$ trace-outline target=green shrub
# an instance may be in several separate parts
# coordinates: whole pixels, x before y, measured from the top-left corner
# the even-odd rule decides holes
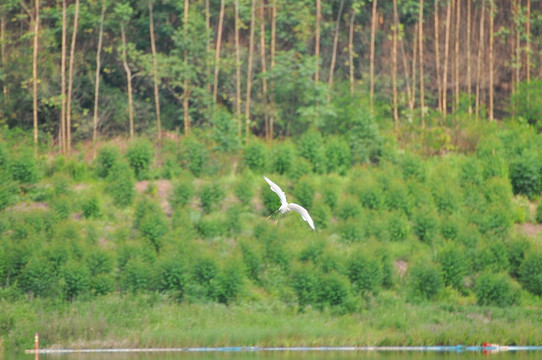
[[[168,229],[166,218],[161,206],[157,203],[146,198],[142,198],[136,205],[136,208],[134,216],[134,227],[139,230],[145,239],[149,240],[151,244],[157,252],[160,250],[162,237],[164,236]]]
[[[419,298],[427,300],[434,299],[439,293],[443,287],[442,274],[438,268],[431,264],[419,264],[412,267],[409,276],[409,288],[412,298]]]
[[[242,288],[243,280],[243,272],[241,267],[238,262],[233,261],[229,261],[218,277],[217,290],[217,300],[221,303],[228,304],[232,302],[239,295]]]
[[[324,178],[320,187],[321,191],[320,192],[325,202],[331,210],[335,210],[337,205],[339,201],[339,183],[338,179],[332,176],[328,176]]]
[[[13,180],[23,184],[34,184],[40,180],[39,170],[34,157],[30,152],[24,152],[14,159],[12,159],[9,166],[9,170],[12,176]]]
[[[422,159],[418,156],[411,153],[404,153],[400,158],[400,166],[402,170],[404,180],[405,179],[412,179],[416,180],[420,182],[424,182],[426,178],[426,172],[425,165]]]
[[[542,128],[542,102],[539,96],[542,92],[542,81],[537,79],[527,82],[522,82],[515,93],[512,94],[511,99],[511,103],[518,117],[522,118],[539,130]]]
[[[221,152],[231,152],[237,150],[239,147],[238,126],[236,120],[230,112],[226,108],[219,106],[213,113],[211,118],[212,128],[212,137],[215,144],[214,150]]]
[[[293,193],[297,200],[299,204],[308,210],[312,207],[313,202],[315,193],[315,186],[313,182],[309,176],[305,176],[300,178],[293,189]]]
[[[23,268],[18,279],[18,284],[22,291],[37,297],[44,296],[54,296],[54,289],[57,281],[53,267],[49,261],[39,257],[33,257]]]
[[[250,204],[253,198],[254,194],[254,181],[251,175],[245,174],[241,174],[235,182],[233,186],[233,192],[235,195],[241,202],[245,206]]]
[[[71,176],[74,181],[82,181],[85,177],[87,169],[86,167],[86,163],[84,160],[84,155],[82,152],[77,159],[72,158],[68,162],[65,169],[67,174]]]
[[[17,191],[17,187],[15,182],[13,182],[11,178],[7,172],[2,170],[0,173],[0,212],[6,208],[14,203],[16,199]]]
[[[303,267],[304,268],[297,269],[293,271],[291,283],[292,283],[292,287],[296,295],[299,307],[302,309],[306,306],[315,302],[316,296],[317,282],[314,276],[314,271],[310,269]]]
[[[72,211],[72,203],[73,203],[72,199],[67,196],[62,196],[52,200],[50,206],[55,215],[55,218],[60,221],[60,220],[64,220],[68,219]]]
[[[53,176],[52,181],[53,195],[58,196],[64,195],[68,195],[70,192],[70,181],[68,177],[62,174],[57,174]]]
[[[514,194],[520,194],[532,198],[540,193],[542,189],[542,179],[541,162],[538,156],[531,154],[526,154],[511,162],[509,166],[509,177],[513,188]]]
[[[261,255],[258,249],[248,241],[245,241],[240,244],[240,246],[243,262],[249,278],[258,282],[260,273],[262,266],[262,260]]]
[[[316,281],[316,302],[322,305],[335,306],[339,306],[343,305],[346,301],[348,297],[348,287],[346,282],[336,274],[321,274]]]
[[[88,253],[85,259],[88,268],[92,277],[101,274],[105,274],[113,272],[114,262],[112,255],[108,252],[104,250],[99,249],[95,249]]]
[[[186,287],[188,273],[183,260],[178,256],[171,256],[159,262],[158,269],[158,274],[159,290],[165,292],[172,292],[177,300],[182,300]]]
[[[224,199],[225,195],[224,191],[219,183],[215,182],[210,184],[204,185],[200,192],[201,205],[205,213],[210,213],[214,209],[220,208],[220,202]]]
[[[302,157],[295,157],[290,171],[289,174],[290,180],[291,178],[294,182],[300,178],[305,175],[308,175],[312,173],[312,164],[306,159]]]
[[[444,284],[446,286],[451,286],[461,291],[463,287],[463,280],[468,271],[469,267],[468,260],[466,256],[466,251],[456,246],[453,243],[449,243],[438,252],[438,260],[441,265]]]
[[[347,197],[342,199],[339,203],[335,212],[338,219],[345,220],[351,218],[359,218],[362,212],[362,209],[360,203],[356,198],[351,197]]]
[[[365,232],[362,226],[358,220],[352,219],[347,219],[346,221],[342,221],[338,223],[337,229],[342,241],[349,244],[361,241],[365,238]]]
[[[312,167],[312,171],[320,174],[324,172],[326,168],[326,160],[324,152],[324,147],[323,140],[321,135],[319,131],[313,130],[307,130],[299,139],[297,143],[297,148],[300,155],[311,163]]]
[[[273,146],[271,155],[272,161],[272,171],[281,175],[289,172],[292,168],[295,152],[293,146],[288,142],[281,142]]]
[[[2,172],[8,169],[8,160],[9,160],[7,147],[2,143],[0,143],[0,170],[2,170]]]
[[[320,228],[324,229],[328,227],[330,219],[331,219],[332,215],[330,207],[327,204],[320,200],[317,200],[311,208],[310,215],[316,225]]]
[[[65,284],[64,292],[65,292],[66,299],[71,300],[80,296],[84,295],[88,293],[90,289],[90,273],[84,264],[75,262],[74,261],[70,261],[65,264],[63,271],[63,276]]]
[[[111,274],[100,273],[100,274],[90,277],[90,291],[95,295],[105,295],[112,292],[115,288],[115,281]]]
[[[509,271],[510,275],[515,278],[519,278],[520,274],[520,267],[524,261],[526,254],[530,250],[531,244],[527,238],[523,237],[514,238],[507,243],[507,249],[508,259],[510,264]]]
[[[351,168],[352,159],[349,146],[347,142],[342,138],[338,137],[333,137],[327,139],[325,146],[325,152],[326,168],[327,172],[335,172],[339,174],[344,175]]]
[[[180,154],[180,159],[183,166],[187,168],[191,171],[194,176],[199,177],[202,175],[209,161],[209,152],[202,141],[192,136],[188,136],[183,140],[182,145],[182,150]]]
[[[542,253],[538,252],[534,252],[527,255],[525,259],[519,268],[519,275],[520,281],[524,288],[530,292],[537,295],[542,295]]]
[[[100,201],[97,195],[95,194],[90,194],[83,198],[81,206],[84,218],[99,218],[101,213],[101,210]]]
[[[348,277],[354,290],[360,293],[377,293],[382,284],[383,279],[382,266],[376,258],[357,253],[350,257],[347,261],[346,269]]]
[[[267,165],[267,149],[264,143],[260,141],[253,141],[244,146],[243,153],[243,159],[246,166],[254,172],[258,174],[262,174],[265,170]]]
[[[209,299],[213,299],[217,293],[216,284],[217,278],[219,274],[219,270],[218,266],[215,261],[211,258],[205,257],[201,257],[196,260],[192,267],[192,275],[196,285],[202,293],[196,295]]]
[[[107,177],[107,191],[112,197],[114,204],[122,208],[129,206],[133,201],[135,194],[133,173],[126,162],[118,162],[111,168]]]
[[[169,202],[172,208],[183,207],[187,205],[190,201],[194,193],[194,187],[191,179],[187,178],[179,178],[174,184],[172,192],[170,197]]]
[[[202,217],[197,225],[197,228],[202,237],[206,239],[211,239],[215,237],[226,236],[227,234],[227,226],[225,220],[221,214],[214,214],[210,215],[205,215]]]
[[[378,162],[382,154],[384,142],[379,132],[378,125],[369,111],[359,111],[353,118],[351,127],[348,132],[348,142],[350,145],[352,157],[353,161],[359,163]]]
[[[513,285],[510,280],[506,275],[502,274],[484,273],[477,278],[475,283],[474,290],[478,304],[483,305],[495,305],[501,307],[511,306],[517,302],[519,298],[519,292]]]
[[[456,217],[452,216],[447,216],[449,217],[444,217],[441,221],[440,228],[440,232],[443,237],[448,240],[455,240],[457,237],[459,232],[460,224],[459,220]]]
[[[487,270],[494,273],[499,272],[505,272],[509,270],[510,264],[508,257],[506,245],[501,241],[497,242],[492,242],[489,244],[484,244],[477,250],[476,256],[474,260],[474,264],[477,270]]]
[[[539,202],[536,209],[535,219],[537,223],[542,224],[542,201],[539,201]],[[0,208],[1,210],[1,205]]]
[[[154,283],[154,278],[153,267],[149,264],[136,257],[129,259],[123,269],[121,276],[121,286],[124,291],[135,293],[151,290]]]
[[[385,192],[384,202],[385,202],[387,208],[391,210],[398,210],[402,212],[407,216],[411,216],[412,212],[412,201],[409,195],[408,190],[404,183],[396,180],[392,180],[389,185]]]
[[[511,208],[501,204],[495,203],[487,208],[485,212],[480,216],[473,219],[473,220],[478,226],[481,233],[499,238],[505,238],[509,231],[513,225]]]
[[[154,156],[154,150],[152,145],[146,138],[141,138],[134,141],[130,142],[126,151],[126,156],[130,165],[134,171],[136,179],[141,180],[148,179],[149,171],[150,166]]]
[[[375,210],[379,210],[383,208],[384,202],[384,194],[382,190],[376,181],[372,180],[369,181],[359,190],[358,195],[361,202],[364,207],[370,209]]]
[[[390,240],[395,241],[401,241],[405,240],[408,236],[410,232],[410,225],[406,216],[399,212],[395,212],[397,211],[391,213],[388,219],[387,226],[388,231],[390,238]]]
[[[113,145],[103,145],[98,152],[95,162],[95,170],[98,177],[102,178],[106,178],[111,170],[120,160],[122,156],[117,146]]]
[[[483,182],[483,173],[482,168],[478,159],[474,157],[466,157],[462,163],[459,172],[459,177],[460,183],[462,187],[472,186],[477,187],[481,186]]]

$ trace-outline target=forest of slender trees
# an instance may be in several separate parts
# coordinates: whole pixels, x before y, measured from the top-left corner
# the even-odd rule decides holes
[[[311,126],[333,126],[337,99],[348,97],[365,102],[372,113],[386,114],[396,129],[415,118],[424,129],[430,116],[436,125],[453,123],[452,115],[461,111],[492,122],[514,114],[509,98],[522,84],[541,79],[542,2],[527,0],[395,0],[391,1],[335,0],[139,0],[125,1],[91,0],[4,0],[0,8],[0,71],[1,95],[0,125],[32,130],[35,144],[41,137],[50,138],[64,154],[69,154],[73,142],[125,134],[130,137],[147,132],[160,139],[165,130],[189,134],[191,129],[217,125],[216,121],[229,121],[239,138],[248,141],[250,133],[270,139],[297,134]]]

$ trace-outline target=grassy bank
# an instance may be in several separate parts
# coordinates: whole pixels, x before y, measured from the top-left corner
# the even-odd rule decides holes
[[[3,347],[9,350],[33,348],[34,332],[40,333],[40,347],[47,348],[161,347],[226,346],[304,346],[387,345],[433,345],[478,344],[485,342],[504,344],[542,344],[542,334],[539,330],[542,325],[539,309],[512,307],[506,309],[471,305],[463,306],[430,303],[418,304],[408,304],[399,299],[391,298],[379,301],[356,314],[340,314],[307,308],[302,313],[295,307],[279,302],[238,303],[230,306],[215,304],[177,304],[159,296],[150,295],[123,297],[113,295],[96,299],[91,302],[77,301],[60,305],[38,300],[3,303],[0,311],[3,327]]]

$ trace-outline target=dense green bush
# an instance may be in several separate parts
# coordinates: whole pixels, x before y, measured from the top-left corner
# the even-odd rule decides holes
[[[300,178],[293,189],[293,193],[298,203],[309,211],[312,206],[314,200],[315,192],[315,185],[311,178],[306,176]]]
[[[161,206],[156,202],[143,197],[137,202],[134,217],[134,227],[140,231],[144,238],[150,241],[151,244],[157,252],[160,250],[163,236],[164,236],[168,229],[166,218]]]
[[[95,160],[95,170],[98,177],[102,178],[106,178],[111,170],[120,160],[122,156],[118,147],[114,145],[104,145],[99,149],[98,154]]]
[[[13,180],[23,184],[34,184],[40,180],[40,176],[38,166],[34,157],[30,152],[24,151],[18,156],[12,159],[9,164],[9,170],[12,176]]]
[[[459,290],[463,290],[463,280],[469,269],[468,258],[467,258],[465,249],[458,247],[452,243],[449,243],[439,250],[437,257],[442,269],[442,275],[445,286],[451,286]]]
[[[316,302],[321,306],[341,306],[346,302],[349,293],[347,282],[336,274],[332,273],[333,274],[320,274],[316,281]]]
[[[371,256],[367,256],[360,253],[356,253],[349,258],[347,262],[346,269],[347,275],[352,285],[352,287],[356,292],[363,293],[377,293],[379,289],[382,285],[383,277],[382,269],[381,265],[375,257]]]
[[[63,271],[63,276],[65,284],[65,288],[64,290],[66,298],[69,300],[82,296],[89,292],[90,288],[90,273],[84,263],[79,263],[74,261],[70,261],[65,264]]]
[[[527,253],[531,249],[531,244],[527,238],[522,236],[511,239],[506,245],[507,249],[508,259],[510,264],[509,271],[510,275],[515,278],[519,278],[520,274],[519,271]]]
[[[23,268],[18,279],[18,284],[22,291],[28,294],[39,297],[42,296],[49,296],[54,297],[55,291],[55,286],[58,279],[53,268],[52,264],[43,258],[37,257],[33,257]]]
[[[17,193],[17,187],[15,182],[13,182],[11,178],[7,172],[2,170],[0,173],[0,212],[15,202]]]
[[[474,290],[478,304],[483,305],[494,305],[502,307],[510,306],[516,303],[519,299],[519,291],[511,282],[509,278],[504,274],[484,273],[477,278],[475,283]]]
[[[371,179],[371,180],[363,184],[363,187],[359,190],[358,195],[361,202],[363,206],[369,209],[376,210],[381,210],[384,206],[384,194],[380,186],[375,180]]]
[[[539,95],[542,93],[542,81],[538,79],[535,79],[530,81],[521,83],[516,92],[513,93],[511,97],[511,104],[515,111],[518,117],[523,119],[538,129],[542,129],[542,102]]]
[[[122,290],[135,293],[147,291],[152,289],[154,284],[154,267],[150,264],[137,257],[135,257],[128,260],[122,272],[121,285]]]
[[[242,288],[243,280],[243,271],[239,263],[239,262],[231,260],[227,263],[225,267],[221,272],[218,277],[217,290],[217,300],[221,303],[228,304],[235,300],[240,293]]]
[[[208,164],[210,155],[208,150],[205,145],[202,141],[193,136],[189,136],[184,138],[181,144],[180,161],[183,167],[187,168],[191,171],[194,176],[199,177],[203,174],[205,169]]]
[[[233,188],[233,191],[236,197],[240,200],[243,205],[249,205],[253,198],[254,194],[254,181],[252,177],[247,175],[240,175],[236,181]]]
[[[195,283],[196,290],[194,295],[203,299],[212,299],[216,296],[217,290],[217,278],[219,275],[219,268],[216,262],[212,258],[206,257],[202,257],[195,260],[195,262],[192,266],[192,276]]]
[[[482,243],[478,250],[477,248],[474,263],[475,269],[480,271],[487,270],[494,273],[499,272],[504,272],[508,271],[510,264],[508,257],[507,249],[505,245],[502,241],[495,241],[497,242],[486,243]]]
[[[280,199],[276,193],[272,191],[267,183],[261,187],[261,194],[264,206],[267,213],[271,214],[280,208],[281,204]],[[281,186],[281,189],[286,192],[288,190],[283,186]]]
[[[148,140],[144,138],[140,138],[131,142],[128,146],[126,152],[126,156],[130,165],[134,171],[137,180],[143,180],[148,179],[149,173],[149,169],[152,161],[154,157],[154,150],[152,144]]]
[[[509,177],[515,194],[521,194],[531,198],[541,193],[542,188],[542,164],[539,156],[532,154],[524,154],[509,164]]]
[[[434,299],[439,293],[443,287],[442,273],[437,267],[432,264],[418,264],[413,266],[409,272],[409,276],[408,280],[409,284],[410,296],[413,300],[419,298],[429,300]]]
[[[542,253],[538,252],[534,252],[527,255],[525,259],[519,268],[519,277],[522,285],[529,291],[534,294],[538,295],[542,295]]]
[[[362,226],[362,225],[358,220],[354,219],[348,219],[337,224],[337,230],[340,236],[342,241],[347,244],[357,243],[365,238],[365,231]]]
[[[239,147],[239,138],[237,135],[237,124],[236,120],[229,111],[228,111],[223,107],[218,107],[213,113],[211,118],[212,130],[212,138],[215,144],[214,149],[215,151],[224,152],[231,152],[237,150]]]
[[[54,213],[56,220],[64,220],[68,219],[72,211],[72,206],[73,202],[72,199],[67,196],[61,196],[56,198],[51,201],[50,206]]]
[[[344,176],[350,168],[352,163],[352,159],[349,144],[341,137],[332,137],[328,138],[325,144],[325,150],[326,172],[335,172]]]
[[[348,142],[350,145],[352,157],[353,161],[361,163],[374,162],[372,163],[378,162],[383,152],[384,141],[379,131],[378,126],[370,111],[363,110],[359,110],[352,120],[351,127],[348,132]]]
[[[99,197],[95,194],[87,194],[82,200],[81,207],[84,218],[99,218],[101,213],[101,209]]]
[[[247,274],[249,278],[255,281],[259,281],[259,277],[262,266],[262,260],[261,255],[259,251],[256,246],[247,241],[243,241],[240,245],[243,263],[244,263]]]
[[[171,256],[162,260],[158,265],[158,286],[160,291],[172,293],[176,299],[180,300],[183,298],[186,286],[188,272],[184,263],[183,259],[178,256]]]
[[[542,201],[539,201],[538,205],[537,206],[535,215],[535,219],[537,223],[542,224]],[[1,205],[0,207],[1,210]],[[0,203],[1,204],[1,201]]]
[[[200,192],[200,198],[202,207],[205,213],[209,213],[213,210],[219,208],[221,201],[225,198],[225,193],[221,185],[217,182],[212,182],[214,183],[207,184],[203,186]]]
[[[258,174],[261,174],[265,172],[267,164],[267,148],[263,142],[259,141],[253,141],[244,146],[243,153],[243,159],[246,166],[254,172]]]
[[[408,220],[405,215],[400,212],[395,211],[390,213],[387,224],[387,228],[390,238],[390,240],[395,241],[401,241],[405,240],[408,236],[410,232],[410,225]]]
[[[315,302],[317,285],[317,282],[315,278],[313,269],[304,267],[294,270],[292,273],[292,281],[291,279],[292,287],[297,297],[298,304],[301,310],[306,306],[311,304]]]
[[[419,182],[424,182],[426,178],[426,171],[425,164],[422,159],[418,156],[409,152],[406,152],[400,156],[399,160],[399,164],[401,168],[403,175],[403,179],[413,179]]]
[[[189,203],[191,199],[194,194],[194,188],[193,184],[192,179],[186,177],[182,177],[175,181],[169,200],[170,205],[174,208],[183,207]]]
[[[62,174],[55,174],[52,179],[52,181],[53,195],[58,196],[64,195],[68,195],[70,192],[70,181],[68,177],[66,175]]]
[[[206,239],[223,236],[227,235],[227,227],[226,222],[224,218],[221,214],[213,214],[209,215],[204,215],[197,224],[197,228],[202,237]]]
[[[311,163],[312,167],[312,171],[321,174],[326,170],[326,159],[324,151],[324,143],[321,135],[319,131],[313,130],[309,130],[302,135],[299,139],[297,143],[297,148],[300,155]]]
[[[330,220],[332,216],[331,210],[329,206],[320,199],[315,201],[311,208],[310,214],[316,227],[323,229],[327,228],[329,224]]]
[[[362,209],[360,203],[356,198],[350,197],[342,198],[337,207],[335,213],[338,219],[345,220],[349,218],[357,218],[361,215]]]
[[[132,203],[135,196],[133,173],[128,164],[124,161],[120,161],[111,168],[106,179],[107,183],[107,191],[111,196],[115,205],[123,208],[128,206]]]
[[[293,146],[288,142],[280,142],[273,146],[271,155],[272,163],[272,171],[281,175],[287,173],[291,170],[293,163],[295,154],[295,150]]]

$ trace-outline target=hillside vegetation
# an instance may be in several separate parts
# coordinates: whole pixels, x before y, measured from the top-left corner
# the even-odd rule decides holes
[[[362,107],[351,116],[350,131],[340,136],[309,129],[298,137],[267,143],[254,137],[247,145],[239,145],[235,134],[218,127],[164,140],[160,149],[143,136],[132,141],[116,139],[93,146],[81,144],[71,159],[46,150],[34,157],[31,140],[15,130],[5,130],[0,146],[0,343],[5,348],[31,347],[34,331],[42,333],[42,346],[75,346],[298,345],[446,344],[492,342],[527,344],[541,343],[539,312],[542,289],[542,252],[540,248],[542,209],[538,202],[542,187],[542,139],[533,127],[512,121],[502,123],[462,122],[456,131],[437,126],[422,132],[404,131],[405,140],[378,124]],[[283,188],[290,200],[309,209],[317,231],[313,232],[297,213],[269,216],[281,205],[261,176],[268,176]]]

